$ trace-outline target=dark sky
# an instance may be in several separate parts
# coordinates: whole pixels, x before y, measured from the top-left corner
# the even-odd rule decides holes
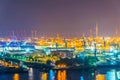
[[[34,30],[32,31],[36,30],[40,37],[41,36],[53,36],[57,33],[58,33],[62,36],[67,37],[73,36],[77,37],[81,36],[83,32],[88,36],[89,34],[89,29],[91,29],[93,30],[93,34],[95,34],[95,28],[96,22],[98,23],[99,27],[99,35],[102,36],[114,36],[115,34],[115,30],[120,28],[120,0],[0,0],[0,34],[3,35],[9,35],[14,31],[16,35],[21,35],[25,34],[30,35],[31,31]],[[25,32],[26,30],[26,34]]]

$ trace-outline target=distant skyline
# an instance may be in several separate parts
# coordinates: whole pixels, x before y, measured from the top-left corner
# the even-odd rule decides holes
[[[29,36],[31,35],[31,31],[35,31],[36,30],[39,37],[46,36],[55,36],[56,33],[60,34],[60,36],[65,37],[81,37],[83,32],[87,36],[91,35],[90,34],[90,28],[95,36],[95,31],[96,23],[98,23],[99,32],[99,36],[115,36],[115,32],[117,28],[118,32],[119,37],[120,35],[120,0],[0,0],[0,36],[11,36],[13,31],[14,31],[15,35],[21,36],[24,35]]]

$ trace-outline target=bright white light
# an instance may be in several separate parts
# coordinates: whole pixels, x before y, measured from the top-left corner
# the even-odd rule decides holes
[[[110,48],[110,52],[113,52],[115,50],[112,48]]]
[[[93,47],[91,47],[91,51],[94,51],[96,49]]]
[[[114,50],[114,53],[117,53],[117,50]]]
[[[30,49],[28,48],[27,47],[26,52],[30,52]]]

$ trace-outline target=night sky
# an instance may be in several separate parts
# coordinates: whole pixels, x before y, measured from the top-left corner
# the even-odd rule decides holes
[[[82,35],[83,31],[87,37],[89,34],[89,30],[91,29],[93,30],[93,34],[95,34],[95,27],[97,22],[99,26],[99,36],[114,36],[115,34],[115,30],[118,29],[119,31],[120,27],[120,0],[0,0],[0,35],[4,36],[8,36],[12,34],[12,32],[13,30],[15,34],[19,36],[22,35],[29,35],[30,37],[31,32],[36,30],[39,37],[40,36],[55,36],[56,32],[57,33],[64,37],[79,37]],[[120,31],[119,34],[120,36]]]

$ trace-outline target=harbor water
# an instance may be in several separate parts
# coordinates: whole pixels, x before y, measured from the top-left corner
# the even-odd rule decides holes
[[[118,69],[114,69],[104,70],[102,71],[101,69],[100,71],[98,70],[91,72],[93,71],[79,70],[51,70],[48,72],[41,72],[37,69],[30,68],[29,72],[27,73],[19,73],[9,74],[11,73],[5,74],[0,74],[0,80],[120,80],[120,71]]]

